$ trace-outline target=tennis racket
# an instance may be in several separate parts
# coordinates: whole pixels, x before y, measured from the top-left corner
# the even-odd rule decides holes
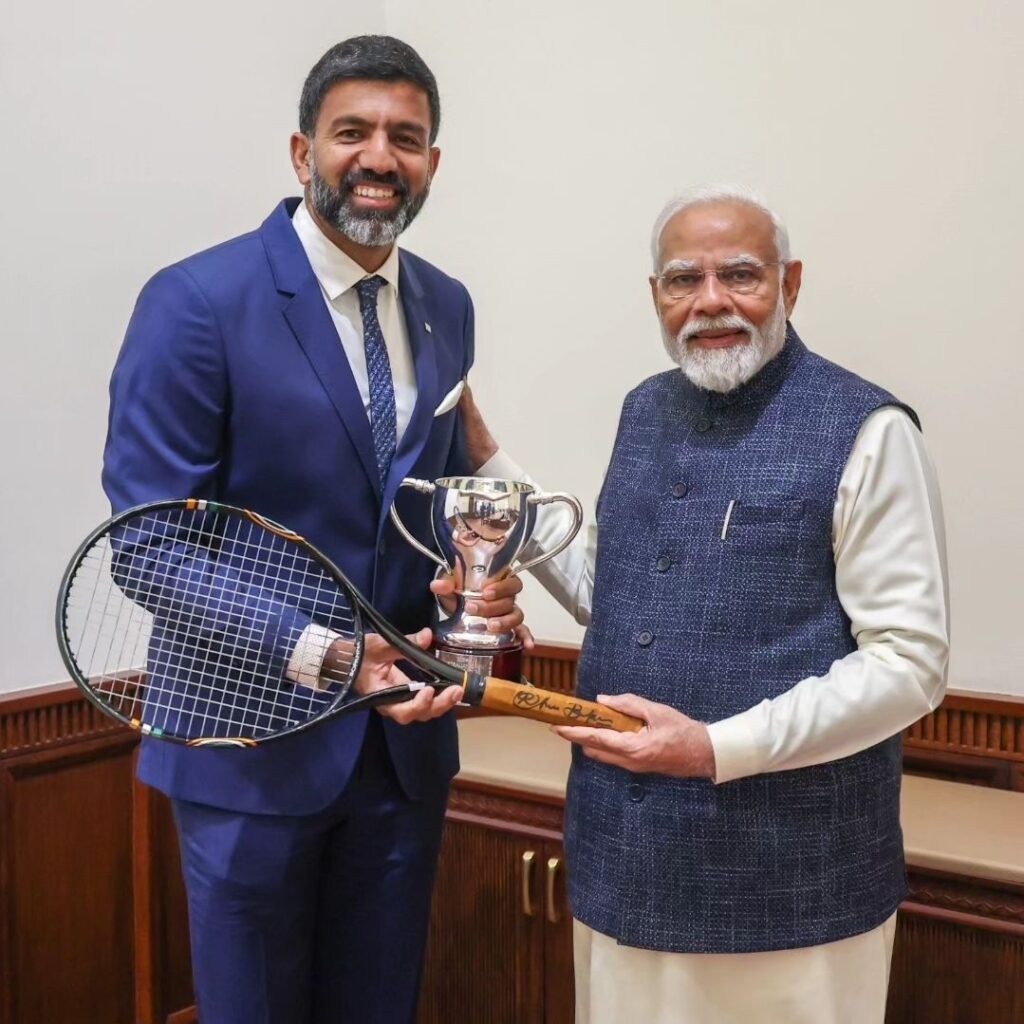
[[[304,538],[254,512],[211,501],[190,499],[153,502],[118,514],[92,532],[75,553],[60,585],[55,626],[61,655],[76,684],[99,710],[148,736],[198,746],[254,746],[302,731],[331,716],[411,699],[424,687],[463,686],[465,703],[551,723],[637,731],[645,723],[606,707],[563,694],[464,671],[426,654],[376,611],[332,562]],[[429,678],[355,697],[350,692],[363,660],[365,628],[370,627]]]

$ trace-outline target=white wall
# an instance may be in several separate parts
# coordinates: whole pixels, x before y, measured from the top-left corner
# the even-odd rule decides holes
[[[1011,1],[906,0],[843,5],[751,0],[712,4],[437,0],[303,5],[301,16],[267,0],[163,7],[100,0],[86,8],[63,1],[58,8],[19,6],[6,14],[0,53],[0,118],[9,146],[0,171],[5,372],[1,407],[4,493],[0,558],[1,690],[64,677],[51,637],[52,601],[62,566],[78,538],[106,512],[98,481],[108,373],[139,286],[158,266],[256,224],[293,185],[286,148],[302,76],[327,45],[355,32],[386,30],[412,41],[435,70],[443,93],[442,162],[431,200],[406,243],[468,283],[478,306],[478,353],[474,387],[501,441],[548,488],[574,490],[591,510],[606,462],[622,397],[635,382],[666,367],[646,289],[648,228],[663,200],[683,184],[722,178],[761,188],[788,220],[796,253],[805,260],[804,291],[794,321],[811,347],[892,389],[919,410],[943,481],[949,533],[955,634],[953,686],[1024,694],[1022,511],[1015,409],[1024,360],[1017,304],[1024,148],[1021,139],[1024,8]],[[574,640],[580,632],[533,586],[525,604],[536,634]]]
[[[664,200],[683,185],[710,180],[744,181],[765,193],[790,224],[795,253],[805,261],[804,288],[793,322],[813,349],[892,389],[918,410],[943,483],[951,564],[954,636],[952,686],[1024,694],[1023,489],[1018,431],[1024,340],[1021,324],[1024,152],[1024,6],[1013,0],[861,0],[852,4],[752,0],[595,3],[524,0],[509,5],[456,0],[426,4],[387,0],[388,29],[418,46],[434,66],[444,97],[443,157],[429,215],[410,232],[410,243],[467,281],[476,300],[479,326],[476,392],[501,441],[547,488],[575,490],[591,511],[607,460],[622,397],[640,379],[669,365],[661,347],[647,288],[649,227]],[[580,633],[536,587],[525,605],[539,637],[573,639]]]
[[[310,67],[331,44],[352,34],[385,30],[383,2],[306,0],[300,8],[266,0],[153,3],[136,0],[59,1],[53,4],[8,4],[0,28],[0,123],[3,127],[4,159],[0,163],[0,291],[2,363],[0,422],[3,497],[0,512],[0,691],[68,678],[53,641],[53,604],[63,567],[80,538],[109,513],[99,482],[109,373],[139,289],[149,276],[167,263],[258,225],[280,198],[297,191],[287,152],[302,84]]]

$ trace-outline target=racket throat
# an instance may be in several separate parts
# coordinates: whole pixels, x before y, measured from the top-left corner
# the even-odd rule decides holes
[[[465,672],[463,685],[464,691],[463,702],[475,707],[482,704],[487,684],[487,679],[484,675],[477,673]]]

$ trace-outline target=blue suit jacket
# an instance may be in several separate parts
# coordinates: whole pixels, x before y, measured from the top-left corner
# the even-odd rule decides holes
[[[322,293],[290,220],[299,199],[284,200],[257,230],[161,270],[142,290],[113,374],[103,485],[115,511],[163,498],[205,497],[252,509],[297,531],[317,545],[390,620],[407,632],[432,623],[435,613],[428,587],[434,567],[399,537],[387,516],[402,477],[468,473],[456,410],[434,417],[439,402],[469,370],[473,359],[473,309],[465,287],[413,254],[400,252],[400,294],[417,376],[418,400],[386,481],[379,481],[368,418]],[[139,777],[173,797],[253,813],[304,814],[324,808],[345,786],[361,747],[367,714],[342,716],[303,733],[250,750],[196,750],[161,741],[143,741]],[[445,719],[401,728],[385,721],[388,746],[401,783],[410,797],[446,783],[458,768],[454,720]],[[406,524],[429,544],[426,499],[406,490],[398,500]]]

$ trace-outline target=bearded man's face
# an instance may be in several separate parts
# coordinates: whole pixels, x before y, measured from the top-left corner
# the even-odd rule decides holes
[[[784,345],[787,318],[799,291],[800,264],[781,265],[776,248],[775,229],[770,217],[756,207],[738,201],[724,200],[685,208],[667,223],[660,239],[660,273],[650,281],[666,350],[693,383],[708,390],[727,392],[753,377]]]

